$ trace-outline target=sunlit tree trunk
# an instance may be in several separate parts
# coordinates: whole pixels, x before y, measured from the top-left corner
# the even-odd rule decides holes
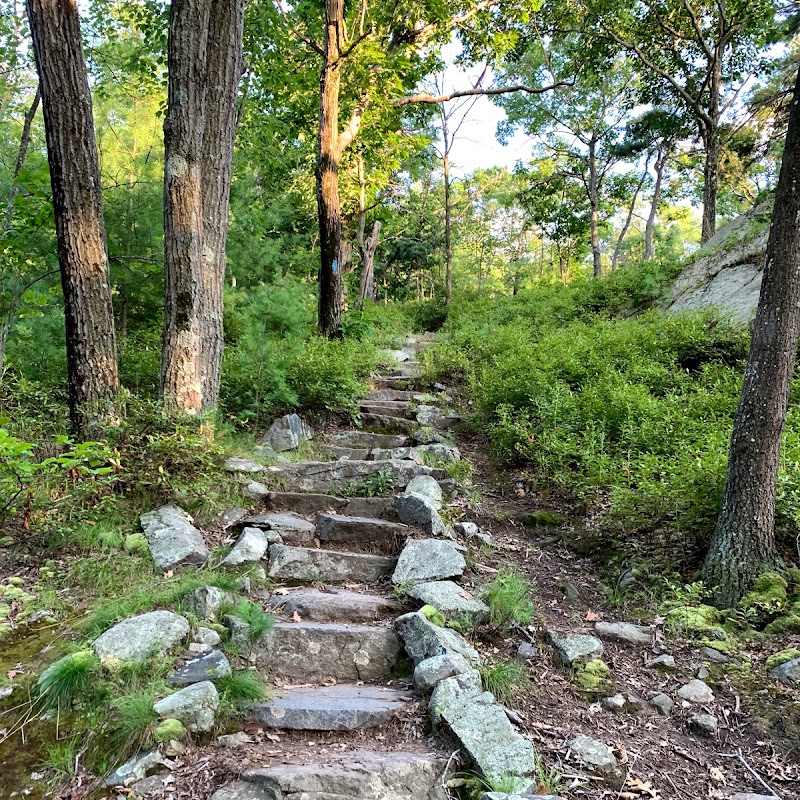
[[[720,122],[721,118],[720,103],[720,88],[722,84],[722,61],[725,50],[718,46],[715,62],[711,71],[711,79],[709,89],[710,100],[707,121],[701,121],[701,138],[704,144],[705,154],[703,196],[703,209],[701,241],[706,243],[716,232],[716,210],[718,193],[721,150]]]
[[[118,378],[114,324],[101,197],[100,171],[94,130],[92,106],[83,51],[76,0],[28,0],[27,8],[41,91],[65,314],[69,401],[72,427],[77,434],[85,433],[90,423],[104,413],[118,389]]]
[[[342,232],[339,196],[339,96],[341,79],[340,41],[344,39],[343,20],[344,0],[325,0],[325,31],[323,64],[320,77],[320,97],[316,179],[316,188],[320,235],[320,259],[318,313],[318,326],[320,334],[329,338],[341,336],[342,301],[341,296],[341,242]]]
[[[653,259],[655,255],[654,240],[654,232],[657,215],[658,206],[660,202],[663,184],[664,174],[668,156],[668,149],[664,148],[658,152],[655,164],[655,170],[656,178],[647,221],[645,231],[645,251],[644,256],[645,260],[649,260]]]
[[[741,397],[734,424],[722,506],[703,570],[703,580],[712,591],[715,603],[721,607],[730,607],[739,600],[754,578],[777,561],[774,531],[775,499],[782,431],[786,415],[800,331],[800,214],[800,79],[798,75],[790,111],[787,136],[775,201],[761,290]]]
[[[599,236],[599,190],[596,152],[597,142],[593,136],[589,142],[589,162],[588,193],[590,205],[591,244],[594,276],[599,278],[602,274],[602,261]]]
[[[244,0],[213,0],[210,12],[205,85],[205,102],[206,108],[201,161],[203,235],[200,314],[201,340],[201,380],[203,409],[215,409],[219,401],[223,344],[223,301],[233,148],[237,121],[237,95],[244,64],[243,45]]]

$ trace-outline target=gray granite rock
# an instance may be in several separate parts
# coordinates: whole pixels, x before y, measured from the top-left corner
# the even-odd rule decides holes
[[[245,527],[240,536],[228,554],[221,562],[221,567],[235,567],[245,563],[258,562],[263,558],[267,550],[269,543],[263,531],[255,527]]]
[[[106,787],[123,786],[127,787],[147,777],[149,773],[161,766],[166,766],[167,762],[157,747],[137,754],[114,771],[103,780],[101,786]]]
[[[297,615],[302,621],[321,622],[374,622],[389,616],[395,616],[403,610],[402,605],[393,598],[330,587],[323,591],[310,588],[302,588],[283,594],[275,594],[270,597],[267,604],[270,608],[290,616]]]
[[[213,647],[218,645],[221,640],[219,633],[213,629],[202,626],[198,626],[194,633],[194,637],[197,642]]]
[[[255,784],[242,781],[235,781],[219,789],[211,796],[210,800],[273,800],[277,796],[273,793],[267,794],[267,792]]]
[[[453,527],[456,532],[468,538],[475,536],[480,532],[480,530],[477,524],[473,522],[458,522]]]
[[[246,497],[253,500],[261,500],[267,498],[271,492],[270,488],[265,485],[264,484],[254,480],[245,480],[242,484],[242,494]]]
[[[187,660],[170,675],[167,680],[169,684],[182,686],[207,681],[212,681],[232,675],[231,666],[225,654],[219,650],[212,651]]]
[[[216,737],[216,741],[218,742],[226,748],[235,749],[254,742],[253,737],[243,731],[239,731],[232,734],[221,735]]]
[[[527,642],[523,642],[518,646],[516,656],[517,660],[524,662],[522,663],[533,661],[537,659],[539,655],[537,648]]]
[[[468,616],[478,623],[488,618],[489,609],[487,605],[480,600],[471,596],[465,589],[452,581],[429,581],[416,584],[407,590],[406,595],[424,605],[432,605],[448,619],[461,619]]]
[[[469,662],[462,656],[456,653],[448,653],[423,660],[415,668],[413,678],[415,689],[423,694],[433,690],[438,683],[444,679],[469,672],[473,670]]]
[[[162,719],[170,718],[180,720],[190,732],[203,732],[211,730],[214,725],[215,715],[219,702],[219,697],[215,685],[209,681],[191,684],[156,702],[153,707],[154,712]]]
[[[473,664],[480,663],[480,657],[477,651],[459,634],[451,629],[438,627],[429,621],[425,616],[418,612],[413,612],[397,618],[394,625],[396,632],[403,642],[407,655],[414,661],[415,666],[426,659],[436,656],[451,653],[459,654]]]
[[[187,513],[173,504],[167,504],[153,511],[140,514],[140,520],[154,563],[159,569],[168,570],[184,565],[202,565],[208,557],[209,553],[201,533],[192,523],[191,519]]]
[[[165,654],[188,636],[190,628],[188,621],[182,616],[170,611],[161,610],[146,613],[123,620],[106,631],[95,640],[92,646],[95,655],[101,660],[115,660],[125,663],[142,661]]]
[[[800,658],[796,658],[778,666],[770,671],[769,675],[784,684],[791,687],[800,687]]]
[[[576,761],[589,771],[600,776],[613,785],[618,784],[621,779],[621,775],[616,758],[610,748],[602,742],[582,734],[578,734],[570,743],[570,750]]]
[[[766,795],[751,793],[737,793],[730,796],[729,800],[779,800],[779,798],[773,795]]]
[[[256,474],[265,472],[267,468],[266,466],[257,462],[248,459],[237,457],[231,457],[226,459],[223,466],[227,472],[243,474]]]
[[[689,716],[688,721],[689,728],[696,733],[702,736],[709,737],[715,737],[718,733],[719,728],[717,718],[711,714],[701,713],[694,713]]]
[[[664,716],[669,716],[674,705],[674,701],[667,695],[663,693],[658,693],[649,700],[650,706],[654,708],[659,715]]]
[[[731,663],[733,659],[721,652],[713,648],[707,646],[701,647],[701,653],[707,658],[717,663]]]
[[[387,800],[447,800],[448,794],[441,784],[441,775],[444,768],[444,761],[435,756],[396,752],[382,754],[365,751],[350,751],[341,756],[341,760],[327,763],[309,763],[297,765],[282,765],[246,771],[241,778],[266,791],[266,800]],[[211,800],[240,800],[237,796],[215,797]],[[241,800],[252,800],[246,796]]]
[[[305,730],[326,731],[363,729],[386,725],[400,711],[405,708],[412,698],[410,693],[379,686],[344,684],[329,686],[292,688],[279,691],[278,696],[265,703],[260,703],[250,708],[249,718],[265,727],[289,730]]]
[[[441,509],[442,503],[442,490],[437,481],[433,478],[427,475],[419,475],[412,479],[406,487],[405,493],[418,495],[426,499],[437,511]]]
[[[649,660],[646,664],[646,667],[666,671],[674,671],[677,667],[674,657],[668,654],[662,654],[653,659]]]
[[[292,413],[275,420],[261,440],[262,444],[268,445],[277,452],[281,452],[296,449],[302,444],[314,438],[314,430],[297,414]]]
[[[639,697],[631,693],[617,693],[615,695],[603,698],[601,702],[602,707],[607,710],[616,713],[637,714],[652,714],[653,710],[651,706]]]
[[[427,498],[415,493],[404,493],[394,498],[393,508],[399,519],[406,524],[420,529],[433,536],[448,537],[452,534],[442,519],[434,504]]]
[[[600,638],[630,644],[637,646],[649,646],[651,643],[651,632],[649,628],[624,622],[610,622],[598,621],[595,625],[595,631]]]
[[[687,701],[700,704],[706,704],[714,701],[714,695],[710,687],[701,680],[697,679],[693,679],[686,684],[680,687],[677,692],[678,696]]]
[[[247,509],[240,507],[234,507],[222,513],[218,520],[219,527],[226,529],[236,524],[249,515]]]
[[[603,652],[603,644],[598,638],[585,634],[562,634],[552,630],[547,630],[547,638],[556,650],[562,662],[566,667],[578,663],[584,663],[599,658]]]
[[[319,681],[331,678],[341,681],[372,681],[390,676],[400,654],[400,643],[396,634],[389,628],[374,626],[327,623],[279,623],[261,635],[254,645],[256,665],[275,674],[302,681]]]
[[[316,525],[319,538],[321,543],[345,543],[373,547],[378,547],[382,546],[385,551],[396,551],[411,531],[407,526],[400,523],[374,518],[358,517],[329,513],[322,513],[317,516]]]
[[[404,585],[442,580],[462,575],[467,565],[463,556],[450,542],[432,539],[408,540],[400,555],[391,580],[396,585]]]
[[[396,564],[396,559],[381,556],[307,548],[291,547],[283,545],[272,545],[269,550],[268,576],[278,580],[299,582],[354,583],[375,582],[391,574]]]
[[[236,603],[238,598],[235,594],[210,585],[198,587],[185,595],[181,601],[182,608],[200,620],[216,622],[221,608],[226,605],[232,605]]]
[[[270,512],[249,517],[244,521],[248,525],[277,533],[283,542],[292,545],[304,545],[312,543],[316,537],[316,529],[315,525],[296,513],[282,513]]]

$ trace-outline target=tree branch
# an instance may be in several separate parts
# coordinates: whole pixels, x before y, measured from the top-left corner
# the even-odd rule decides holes
[[[573,86],[575,81],[559,81],[553,84],[541,87],[531,87],[524,85],[517,85],[505,87],[489,88],[482,88],[478,87],[437,96],[426,93],[417,94],[394,99],[389,102],[396,106],[402,106],[414,103],[431,104],[438,104],[458,98],[477,95],[493,96],[517,92],[521,92],[536,95],[542,94],[563,86]]]

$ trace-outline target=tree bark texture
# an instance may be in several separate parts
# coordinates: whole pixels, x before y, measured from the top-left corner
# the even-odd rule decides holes
[[[645,260],[651,260],[655,257],[654,236],[655,224],[662,191],[664,174],[666,166],[669,150],[665,148],[659,151],[656,158],[655,167],[656,178],[647,221],[645,231],[645,251],[644,256]]]
[[[318,313],[318,326],[320,334],[329,338],[341,337],[342,294],[342,256],[341,247],[342,231],[339,195],[339,99],[341,76],[340,42],[344,40],[344,0],[325,0],[325,30],[323,63],[320,76],[320,96],[316,180],[316,188],[320,234],[320,259]]]
[[[362,268],[360,277],[359,296],[359,305],[363,306],[364,300],[375,301],[374,264],[374,256],[378,245],[380,232],[382,225],[380,221],[376,220],[368,238],[364,242],[361,251]]]
[[[232,156],[237,117],[236,97],[243,64],[242,43],[244,0],[173,0],[171,5],[168,50],[168,107],[164,127],[165,153],[164,199],[165,259],[165,315],[162,360],[161,391],[166,408],[194,413],[216,407],[219,396],[223,339],[223,295]]]
[[[701,241],[704,243],[714,236],[716,229],[716,210],[719,186],[719,177],[721,153],[721,144],[720,123],[721,119],[720,96],[722,81],[722,62],[727,44],[719,42],[715,50],[715,58],[710,74],[709,97],[709,106],[707,118],[701,121],[701,136],[705,149],[703,200],[703,211]]]
[[[594,277],[600,277],[602,273],[602,258],[599,237],[599,192],[596,151],[597,143],[594,137],[589,141],[589,182],[588,191],[590,207],[591,244],[593,263],[593,271]]]
[[[799,75],[790,110],[788,131],[776,195],[762,285],[741,397],[734,423],[722,506],[703,570],[703,580],[713,591],[714,602],[721,607],[730,607],[739,600],[754,578],[777,561],[774,532],[775,499],[782,431],[786,415],[800,329],[800,194],[800,79]]]
[[[201,287],[201,370],[202,402],[204,410],[216,408],[219,399],[223,345],[223,302],[233,149],[238,116],[237,101],[238,88],[244,65],[243,46],[243,32],[245,0],[213,0],[210,15],[205,86],[206,116],[201,163],[203,226],[203,241]]]
[[[118,378],[114,324],[102,207],[100,174],[91,99],[83,53],[77,0],[27,0],[27,7],[40,85],[52,190],[58,253],[64,300],[70,417],[73,430],[80,435],[102,411],[102,406],[118,391]]]

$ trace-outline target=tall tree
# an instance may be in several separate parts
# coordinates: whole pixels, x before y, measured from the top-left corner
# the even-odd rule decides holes
[[[800,217],[800,74],[796,81],[768,243],[762,284],[741,396],[734,424],[722,506],[703,570],[703,579],[712,590],[715,604],[728,608],[737,602],[757,575],[777,562],[774,531],[775,500],[782,432],[786,415],[800,332],[800,228],[796,222]]]
[[[27,0],[27,8],[41,91],[65,312],[69,402],[72,428],[80,434],[92,421],[104,413],[104,406],[118,391],[118,378],[114,324],[102,208],[100,174],[93,122],[92,105],[82,45],[77,0]]]
[[[170,8],[168,50],[168,101],[164,129],[165,157],[164,196],[165,310],[161,378],[161,391],[166,407],[193,413],[215,407],[219,394],[222,347],[222,290],[224,277],[233,140],[236,124],[236,97],[242,69],[242,27],[244,0],[173,0]]]

